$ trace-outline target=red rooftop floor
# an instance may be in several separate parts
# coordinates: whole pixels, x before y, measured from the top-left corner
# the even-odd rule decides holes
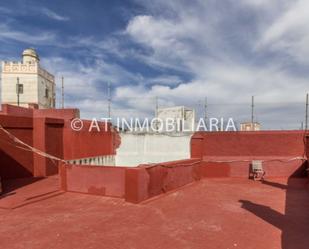
[[[33,249],[42,248],[114,248],[135,248],[139,249],[150,248],[179,248],[183,249],[188,248],[213,248],[274,249],[278,248],[291,249],[309,249],[309,239],[308,233],[309,223],[309,200],[307,179],[272,179],[263,183],[244,179],[227,178],[215,179],[205,179],[185,186],[177,190],[146,201],[140,204],[130,204],[121,199],[58,191],[58,177],[50,177],[45,179],[38,179],[34,181],[28,179],[6,182],[6,193],[0,200],[0,248],[29,248]]]

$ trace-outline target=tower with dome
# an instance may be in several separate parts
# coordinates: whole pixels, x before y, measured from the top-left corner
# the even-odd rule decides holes
[[[40,58],[34,48],[28,48],[23,51],[22,56],[22,61],[17,62],[11,61],[5,61],[1,63],[1,104],[7,104],[18,105],[23,107],[27,107],[31,104],[36,104],[40,108],[55,108],[55,79],[53,75],[40,66]]]

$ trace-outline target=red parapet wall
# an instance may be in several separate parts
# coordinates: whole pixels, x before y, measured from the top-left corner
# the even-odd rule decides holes
[[[132,168],[120,167],[98,166],[89,166],[85,165],[81,166],[62,164],[60,170],[60,180],[61,189],[67,191],[123,198],[129,202],[138,203],[181,187],[204,178],[211,177],[242,177],[249,178],[250,163],[213,163],[202,161],[199,159],[189,159],[177,161],[157,164],[149,166],[141,166]],[[305,168],[303,160],[297,160],[289,162],[270,162],[265,164],[265,169],[267,173],[266,178],[277,177],[282,177],[303,176]]]
[[[198,180],[209,177],[211,178],[228,177],[249,178],[250,168],[250,162],[235,162],[229,163],[209,162],[198,159],[189,159],[173,162],[156,164],[148,167],[128,168],[126,172],[126,201],[137,203],[146,200],[150,198],[178,188]],[[270,161],[264,163],[264,169],[266,172],[266,178],[282,177],[286,178],[291,177],[301,177],[305,175],[306,163],[304,160],[295,160],[293,161]]]
[[[266,172],[266,178],[281,177],[287,178],[292,177],[301,177],[305,175],[306,164],[306,160],[304,159],[306,146],[304,142],[304,132],[292,132],[262,132],[258,134],[254,132],[244,133],[220,133],[208,134],[198,133],[193,136],[191,146],[191,152],[196,158],[156,164],[150,165],[143,165],[133,168],[122,168],[118,172],[118,167],[68,166],[63,166],[61,175],[62,189],[72,191],[104,195],[108,195],[106,189],[115,189],[118,184],[124,192],[124,197],[127,202],[138,203],[176,189],[203,178],[212,177],[230,177],[249,178],[252,160],[263,160],[263,168]],[[113,185],[106,180],[106,175],[113,175]],[[112,196],[122,197],[122,191]],[[243,155],[237,151],[242,151]],[[214,146],[215,150],[210,146]]]
[[[193,135],[191,141],[191,157],[194,158],[198,157],[202,158],[213,157],[233,157],[237,156],[242,157],[289,157],[304,156],[306,152],[304,137],[305,135],[303,131],[259,131],[255,132],[198,132]]]
[[[149,176],[149,180],[148,191],[149,197],[155,196],[162,193],[172,190],[185,185],[201,178],[199,170],[200,165],[200,161],[197,159],[190,159],[186,160],[182,160],[171,162],[156,164],[155,166],[145,167],[146,170]]]
[[[65,109],[35,109],[33,112],[33,116],[36,117],[43,117],[56,118],[60,119],[69,120],[80,117],[80,114],[79,109],[71,108],[67,108]]]
[[[26,117],[32,117],[36,118],[37,117],[41,118],[45,117],[52,118],[56,118],[61,119],[68,120],[81,117],[80,116],[80,114],[79,109],[74,108],[56,109],[52,108],[48,109],[44,109],[28,108],[22,107],[6,104],[2,104],[1,106],[1,110],[0,114],[5,115],[17,116]]]
[[[186,160],[182,160],[164,163],[157,164],[150,166],[143,166],[135,168],[128,168],[126,171],[126,189],[125,200],[129,202],[136,203],[140,202],[167,192],[176,189],[185,185],[201,179],[200,164],[200,159],[188,159]]]
[[[124,167],[95,166],[86,166],[88,165],[79,166],[66,164],[62,164],[60,171],[60,185],[62,190],[74,192],[84,193],[105,196],[118,197],[123,198],[125,194],[125,172],[126,168]]]
[[[251,165],[250,161],[246,162],[247,161],[223,162],[219,162],[201,161],[201,177],[228,177],[249,178],[251,170]],[[291,161],[287,161],[284,159],[281,160],[272,160],[263,162],[263,168],[265,172],[265,178],[274,178],[281,177],[285,178],[294,177],[302,177],[306,176],[306,160],[296,159]]]
[[[87,120],[83,120],[83,128],[78,131],[74,131],[71,127],[71,122],[66,120],[64,131],[64,159],[67,160],[106,155],[116,155],[116,150],[120,143],[120,137],[117,131],[112,128],[110,123],[98,122],[100,130],[95,129],[89,130],[91,122]],[[104,126],[107,125],[107,128]]]
[[[206,171],[204,176],[214,177],[218,176],[241,177],[248,177],[250,170],[250,164],[252,160],[262,160],[264,169],[267,177],[281,177],[304,176],[306,164],[305,160],[299,160],[296,158],[304,158],[308,152],[308,145],[306,145],[306,140],[304,131],[258,131],[254,132],[198,132],[193,135],[191,141],[191,158],[201,158],[204,162]]]
[[[309,132],[306,136],[306,141],[305,139],[306,143],[306,155],[308,159],[309,157]]]
[[[206,175],[212,176],[248,177],[250,170],[250,164],[252,160],[263,160],[263,168],[266,172],[266,176],[271,177],[280,177],[303,176],[305,171],[306,164],[305,160],[298,160],[298,158],[305,158],[308,153],[308,141],[306,144],[306,136],[304,131],[258,131],[254,132],[198,132],[193,135],[191,141],[191,158],[201,158],[207,165]]]
[[[5,115],[17,116],[26,117],[32,117],[33,115],[33,109],[29,108],[25,108],[12,105],[6,104],[2,104],[1,106],[1,110],[0,114]]]
[[[150,198],[180,187],[192,182],[200,179],[199,163],[199,159],[187,159],[189,160],[184,160],[155,165],[154,167],[140,167],[130,168],[126,167],[94,166],[89,166],[85,165],[79,166],[67,164],[63,163],[60,167],[59,176],[60,174],[60,188],[65,191],[75,192],[105,196],[109,196],[123,198],[129,202],[137,203]]]

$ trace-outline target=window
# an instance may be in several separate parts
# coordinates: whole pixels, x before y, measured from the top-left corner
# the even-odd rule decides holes
[[[16,84],[16,93],[19,94],[23,94],[23,84]]]
[[[48,88],[45,88],[45,96],[47,99],[49,95],[49,91]]]

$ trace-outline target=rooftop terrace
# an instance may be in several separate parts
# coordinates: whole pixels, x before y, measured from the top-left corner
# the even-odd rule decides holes
[[[197,132],[190,138],[190,158],[174,161],[136,165],[138,167],[90,165],[88,159],[78,165],[73,161],[77,158],[81,159],[115,155],[122,141],[120,136],[108,124],[106,132],[73,131],[70,126],[70,120],[78,116],[78,110],[71,109],[55,110],[39,110],[5,106],[0,115],[0,182],[2,186],[0,198],[0,248],[28,248],[33,249],[44,248],[158,248],[169,249],[198,248],[291,249],[308,249],[309,237],[307,233],[309,226],[309,187],[308,174],[309,136],[305,131],[216,132]],[[261,181],[251,181],[255,160],[263,169],[265,179]]]
[[[5,181],[5,194],[0,201],[0,247],[13,249],[18,248],[135,248],[216,248],[220,249],[234,248],[257,249],[266,248],[303,249],[308,248],[309,238],[307,234],[309,226],[309,199],[307,179],[295,178],[288,179],[278,178],[263,182],[257,182],[244,179],[227,178],[215,179],[205,179],[185,186],[177,190],[153,198],[139,204],[130,204],[121,199],[76,193],[62,192],[58,191],[58,180],[56,176],[35,181],[22,179]]]

